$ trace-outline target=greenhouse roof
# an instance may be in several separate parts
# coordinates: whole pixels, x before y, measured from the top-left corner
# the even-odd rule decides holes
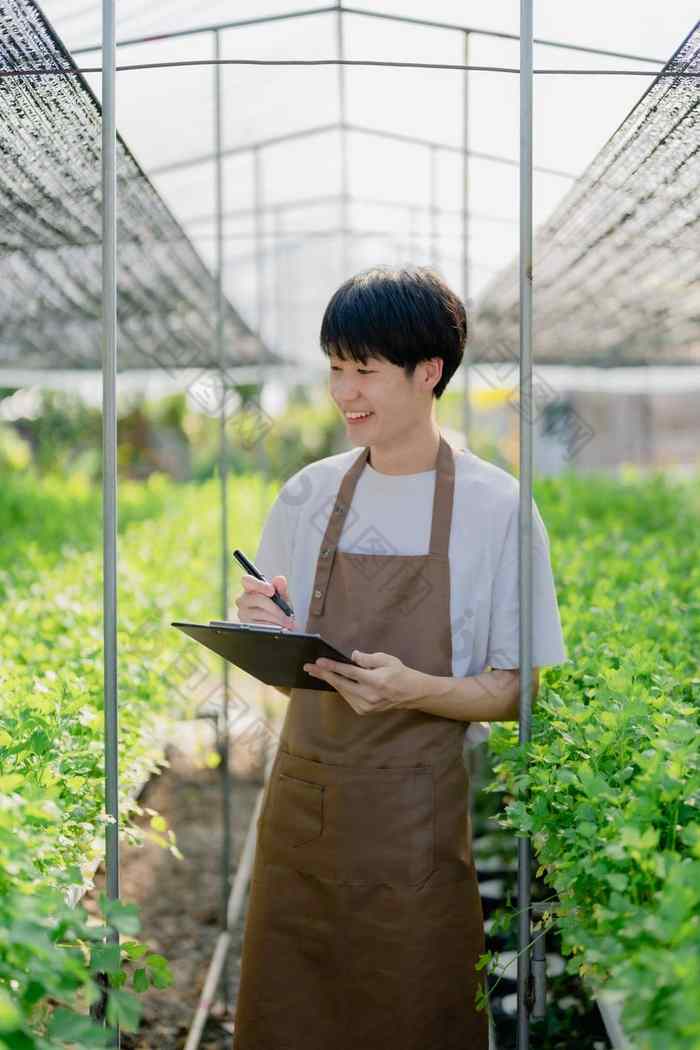
[[[613,365],[631,363],[700,364],[700,82],[687,74],[700,74],[700,21],[674,54],[664,71],[686,75],[658,77],[536,234],[533,246],[534,343],[538,360]],[[517,351],[519,307],[517,267],[512,266],[489,285],[481,299],[476,320],[476,356],[496,359]]]
[[[101,359],[101,126],[99,104],[83,77],[55,76],[6,78],[0,93],[0,149],[3,157],[0,178],[0,365],[28,368],[100,368]],[[118,141],[118,273],[120,334],[119,367],[203,368],[213,365],[216,283],[202,258],[123,140]],[[0,68],[68,68],[73,61],[40,12],[25,0],[6,0],[0,9]],[[229,303],[225,305],[226,361],[230,365],[258,360],[267,353],[256,335]]]
[[[481,25],[463,26],[464,6],[451,0],[433,0],[424,25],[425,5],[392,0],[293,11],[279,0],[238,0],[235,23],[224,0],[203,0],[199,5],[122,0],[117,10],[117,120],[120,131],[120,369],[152,363],[168,348],[202,362],[212,346],[215,290],[215,83],[221,84],[224,269],[229,349],[238,361],[255,361],[261,345],[302,365],[318,361],[318,330],[325,303],[344,277],[376,262],[433,264],[476,307],[472,357],[494,360],[493,346],[517,356],[518,281],[512,264],[518,245],[518,3],[506,3],[508,18],[477,0],[468,9]],[[560,74],[535,78],[534,216],[539,228],[535,252],[535,362],[622,364],[698,362],[698,258],[690,246],[700,197],[689,159],[698,146],[698,81],[691,78],[654,76],[688,27],[690,4],[680,0],[653,37],[631,36],[629,18],[621,21],[616,51],[597,51],[549,40],[564,35],[553,14],[535,51],[535,68],[554,67]],[[86,76],[12,78],[4,83],[3,146],[13,162],[0,193],[7,242],[0,257],[0,362],[27,367],[94,367],[99,361],[99,181],[100,5],[98,0],[45,0],[42,8]],[[10,0],[3,7],[2,65],[67,68],[68,58],[29,0]],[[671,60],[673,68],[697,69],[697,28]],[[30,207],[10,206],[17,194],[29,194]],[[470,65],[504,70],[462,72],[465,57]],[[582,69],[628,75],[574,75]],[[578,13],[577,36],[590,14]]]

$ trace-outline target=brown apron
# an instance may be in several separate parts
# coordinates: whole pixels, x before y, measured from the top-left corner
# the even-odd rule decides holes
[[[469,780],[461,754],[466,723],[417,711],[395,710],[358,715],[337,692],[293,689],[258,823],[258,841],[245,928],[233,1050],[488,1050],[488,1013],[475,1007],[475,992],[484,975],[474,965],[485,948],[482,910],[472,852],[468,797]],[[370,453],[367,446],[344,475],[320,550],[306,630],[320,633],[342,651],[386,652],[398,656],[406,665],[434,675],[452,676],[449,546],[455,474],[454,452],[441,434],[437,463],[430,546],[428,555],[373,555],[341,552],[336,548],[358,479]]]

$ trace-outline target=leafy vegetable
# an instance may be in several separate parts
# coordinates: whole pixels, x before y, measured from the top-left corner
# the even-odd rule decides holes
[[[532,738],[526,764],[513,725],[499,724],[491,738],[498,781],[487,790],[512,792],[505,825],[531,835],[541,872],[562,901],[556,915],[571,972],[578,971],[596,986],[626,994],[622,1023],[637,1050],[697,1050],[700,1046],[700,774],[700,563],[696,551],[700,527],[700,487],[697,480],[676,484],[657,474],[647,479],[559,478],[538,482],[534,494],[548,528],[569,662],[546,669],[533,712]]]
[[[150,986],[165,987],[172,979],[166,960],[132,938],[140,927],[135,906],[103,899],[104,924],[98,928],[83,909],[69,907],[68,900],[93,885],[90,873],[103,856],[106,815],[104,807],[101,526],[95,497],[77,482],[62,489],[57,479],[34,479],[30,487],[13,477],[0,491],[0,519],[3,523],[4,592],[0,609],[0,1045],[40,1050],[105,1046],[105,1030],[90,1020],[87,1009],[101,994],[94,975],[108,973],[107,1018],[129,1031],[138,1026],[138,994]],[[145,486],[122,486],[122,533],[119,546],[118,585],[120,819],[131,841],[141,841],[133,820],[144,812],[134,799],[138,787],[164,763],[163,749],[168,722],[192,713],[192,674],[218,670],[218,662],[169,625],[172,619],[208,619],[220,615],[219,481],[181,486],[162,480]],[[238,545],[252,550],[272,490],[255,478],[237,480],[229,488]],[[109,926],[119,931],[122,944],[102,943]],[[173,832],[156,838],[179,857]],[[166,832],[164,819],[154,814],[153,829]]]

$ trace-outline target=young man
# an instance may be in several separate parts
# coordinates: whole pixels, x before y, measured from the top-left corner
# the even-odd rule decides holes
[[[518,481],[470,451],[451,449],[435,423],[435,405],[462,360],[466,331],[465,307],[436,273],[424,268],[376,268],[349,279],[332,297],[322,322],[321,345],[330,362],[329,394],[345,418],[352,449],[306,466],[284,484],[265,524],[255,562],[296,611],[292,621],[272,603],[272,588],[246,575],[237,604],[241,621],[269,622],[316,632],[353,658],[353,666],[321,661],[304,669],[336,690],[293,689],[258,825],[259,835],[244,943],[233,1050],[488,1050],[488,1016],[475,1008],[478,956],[485,950],[482,912],[472,851],[463,742],[468,723],[518,719]],[[534,690],[538,689],[538,667],[566,660],[544,524],[534,503]]]

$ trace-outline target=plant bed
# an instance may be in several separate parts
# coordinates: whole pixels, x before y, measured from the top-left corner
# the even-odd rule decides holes
[[[134,984],[114,984],[108,1009],[118,1012],[125,1031],[137,1012],[133,992],[142,993],[152,979],[162,989],[168,970],[158,954],[151,951],[146,966],[133,966],[135,953],[122,973],[112,945],[104,945],[93,918],[87,927],[82,909],[68,907],[91,885],[95,864],[103,858],[106,817],[104,810],[104,739],[100,551],[85,536],[85,549],[70,549],[64,541],[70,530],[54,520],[54,533],[37,527],[24,537],[39,552],[20,559],[21,572],[0,567],[0,926],[0,1014],[4,1043],[25,1048],[61,1046],[83,1023],[87,998],[95,989],[91,974],[109,972]],[[218,486],[181,486],[159,516],[162,493],[134,493],[133,512],[120,542],[119,606],[119,807],[124,843],[137,842],[140,829],[129,824],[138,810],[134,796],[146,777],[160,767],[162,723],[193,712],[193,692],[187,683],[218,664],[211,653],[199,652],[169,625],[172,618],[204,618],[217,614],[218,532]],[[240,478],[231,496],[259,508],[260,482]],[[130,937],[138,930],[136,915],[113,908],[104,919]],[[255,512],[246,520],[243,541],[249,543],[256,530]],[[78,527],[92,512],[88,498],[75,519]],[[60,507],[53,489],[46,497],[47,509]],[[164,844],[169,845],[167,824],[152,814],[163,833]],[[57,544],[42,561],[45,538]],[[22,521],[14,531],[17,549],[21,549]],[[12,507],[6,508],[8,521],[17,520]]]
[[[473,817],[475,861],[480,884],[485,922],[487,952],[493,957],[487,972],[490,1002],[498,1050],[515,1050],[517,1037],[517,960],[518,940],[515,913],[517,909],[517,837],[499,824],[509,797],[485,792],[483,788],[493,780],[489,751],[485,747],[481,753],[475,784],[475,811]],[[561,951],[561,940],[554,930],[546,934],[547,1011],[546,1018],[530,1020],[531,1048],[537,1050],[611,1050],[605,1027],[593,997],[576,974],[567,974]],[[539,878],[532,878],[532,902],[551,900],[553,891]]]
[[[169,766],[150,780],[141,800],[142,807],[156,810],[174,833],[181,859],[148,835],[149,813],[137,819],[146,836],[143,846],[123,844],[120,851],[120,894],[123,900],[138,905],[141,924],[140,937],[167,959],[174,979],[170,988],[152,988],[141,995],[143,1011],[138,1032],[121,1034],[121,1050],[182,1050],[190,1027],[221,926],[222,896],[221,858],[222,842],[220,772],[203,766],[181,735],[182,747],[168,747]],[[244,910],[234,929],[229,957],[231,982],[228,1010],[220,998],[215,1002],[200,1044],[201,1050],[230,1050],[233,1010],[238,988]],[[261,768],[249,764],[251,774],[232,778],[231,834],[234,873],[261,784]],[[95,887],[83,900],[87,911],[95,910],[104,883],[104,870],[95,874]],[[232,754],[232,766],[243,764]]]

